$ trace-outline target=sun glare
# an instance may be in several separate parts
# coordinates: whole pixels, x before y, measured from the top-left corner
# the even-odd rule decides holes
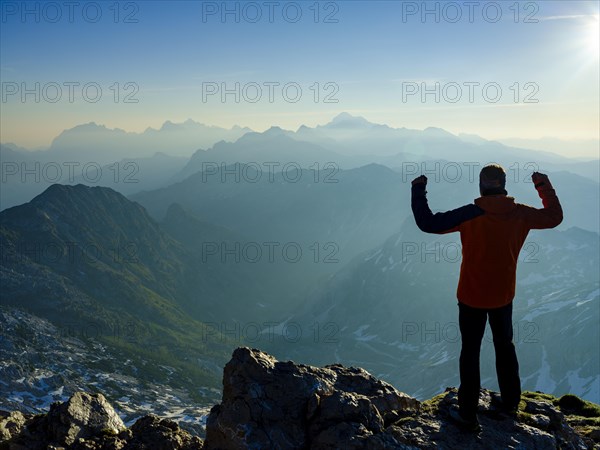
[[[600,48],[600,37],[599,16],[595,16],[590,22],[586,24],[586,30],[585,28],[586,38],[586,45],[587,49],[592,57],[599,60]]]

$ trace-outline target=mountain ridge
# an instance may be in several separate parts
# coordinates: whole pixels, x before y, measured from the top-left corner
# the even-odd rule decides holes
[[[302,126],[293,131],[274,126],[262,132],[255,132],[246,128],[234,127],[228,130],[204,125],[188,120],[179,124],[168,121],[158,130],[151,128],[136,134],[91,123],[73,132],[65,130],[50,150],[33,152],[23,151],[13,145],[0,144],[0,153],[4,171],[0,196],[0,207],[4,208],[28,201],[52,183],[100,185],[111,187],[127,195],[166,187],[204,169],[203,164],[211,167],[236,163],[292,165],[311,169],[332,165],[341,169],[356,168],[373,162],[385,165],[409,177],[423,168],[453,177],[457,167],[465,172],[468,167],[460,167],[463,162],[480,166],[492,160],[504,165],[516,181],[532,170],[551,172],[566,170],[599,183],[600,160],[591,158],[584,161],[542,151],[515,148],[469,135],[455,135],[444,130],[430,127],[423,130],[396,128],[370,122],[365,118],[342,113],[327,124],[313,127]],[[158,153],[171,156],[154,157]]]

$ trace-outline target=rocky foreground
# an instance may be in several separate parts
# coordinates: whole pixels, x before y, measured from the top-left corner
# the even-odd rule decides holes
[[[479,415],[483,431],[476,433],[464,432],[450,421],[448,415],[449,408],[457,403],[457,391],[452,388],[424,403],[396,390],[393,386],[375,378],[363,369],[333,365],[322,368],[280,361],[258,350],[238,347],[224,370],[222,403],[213,407],[208,418],[204,440],[181,429],[175,422],[152,415],[143,416],[128,428],[102,394],[76,393],[66,402],[53,404],[48,413],[32,416],[20,412],[0,413],[0,449],[61,449],[309,449],[503,449],[508,448],[539,449],[600,449],[600,406],[569,395],[560,398],[538,393],[524,393],[517,417],[507,416],[491,407],[490,391],[482,390]]]

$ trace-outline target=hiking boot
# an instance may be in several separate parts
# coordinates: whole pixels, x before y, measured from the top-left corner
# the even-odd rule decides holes
[[[491,406],[493,409],[511,417],[516,417],[518,410],[518,405],[507,405],[502,399],[500,394],[496,393],[490,393],[491,401]]]
[[[460,412],[459,408],[455,406],[452,406],[449,411],[450,418],[455,422],[458,426],[466,431],[474,432],[478,432],[482,429],[477,418],[476,415],[472,418],[465,418]]]

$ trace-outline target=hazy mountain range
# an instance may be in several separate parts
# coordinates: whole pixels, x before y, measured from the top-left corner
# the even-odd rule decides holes
[[[10,331],[0,345],[2,356],[0,398],[9,409],[39,410],[47,401],[67,398],[77,387],[89,387],[94,374],[103,373],[102,388],[117,401],[136,379],[139,384],[131,415],[135,415],[166,386],[180,393],[163,399],[165,410],[182,411],[194,403],[210,405],[220,384],[221,367],[234,347],[244,345],[268,349],[280,359],[293,358],[317,364],[337,362],[362,366],[408,393],[424,399],[457,382],[458,331],[455,293],[460,261],[458,235],[432,236],[417,231],[410,209],[410,181],[425,169],[431,208],[439,211],[470,203],[478,196],[477,175],[484,162],[499,161],[507,167],[508,190],[519,202],[542,206],[528,176],[535,169],[549,174],[564,208],[565,220],[557,229],[532,232],[521,254],[515,309],[515,329],[524,387],[559,394],[571,392],[598,403],[600,399],[599,334],[599,207],[598,160],[581,162],[545,152],[513,148],[471,136],[455,136],[440,129],[406,130],[375,124],[343,113],[326,125],[289,131],[274,127],[260,134],[244,129],[220,130],[175,156],[166,148],[126,153],[127,141],[151,142],[149,135],[164,136],[164,142],[201,127],[191,122],[136,134],[89,125],[62,135],[55,149],[34,153],[12,146],[2,146],[2,208],[0,222],[2,327]],[[86,159],[99,151],[98,142],[110,147],[110,159],[65,183],[26,179],[9,173],[17,165],[75,162],[81,147]],[[492,353],[487,346],[482,360],[484,384],[495,387]],[[38,355],[46,347],[48,355],[77,355],[54,365]],[[114,165],[139,181],[124,184],[122,171],[116,180]],[[73,160],[46,158],[51,152]]]
[[[162,186],[183,167],[191,154],[201,147],[207,148],[222,140],[236,140],[250,130],[246,128],[234,127],[230,129],[208,126],[189,120],[180,124],[166,121],[160,129],[149,128],[142,133],[127,132],[120,129],[110,129],[94,123],[83,124],[64,131],[55,138],[47,150],[30,151],[10,143],[0,145],[0,162],[2,166],[2,191],[0,195],[0,209],[27,202],[53,183],[60,182],[67,184],[82,183],[99,186],[110,186],[125,194],[133,193],[139,190]]]
[[[167,122],[158,130],[149,128],[142,133],[133,133],[89,123],[62,132],[47,150],[29,151],[14,144],[1,144],[0,161],[2,165],[2,190],[0,194],[0,210],[29,201],[52,183],[93,185],[110,187],[126,195],[159,188],[184,179],[197,172],[235,163],[259,164],[263,171],[293,169],[298,166],[315,170],[328,168],[350,169],[373,163],[384,165],[404,175],[404,180],[425,172],[435,173],[440,181],[472,180],[485,163],[493,161],[503,164],[514,182],[526,180],[529,173],[536,169],[549,172],[567,171],[600,182],[600,167],[598,159],[587,160],[571,159],[546,151],[510,147],[472,135],[454,135],[438,128],[428,128],[424,130],[399,129],[372,123],[363,118],[341,113],[326,124],[311,128],[302,125],[296,132],[274,127],[262,133],[256,133],[247,128],[235,127],[228,129],[208,126],[189,120],[180,124]]]

